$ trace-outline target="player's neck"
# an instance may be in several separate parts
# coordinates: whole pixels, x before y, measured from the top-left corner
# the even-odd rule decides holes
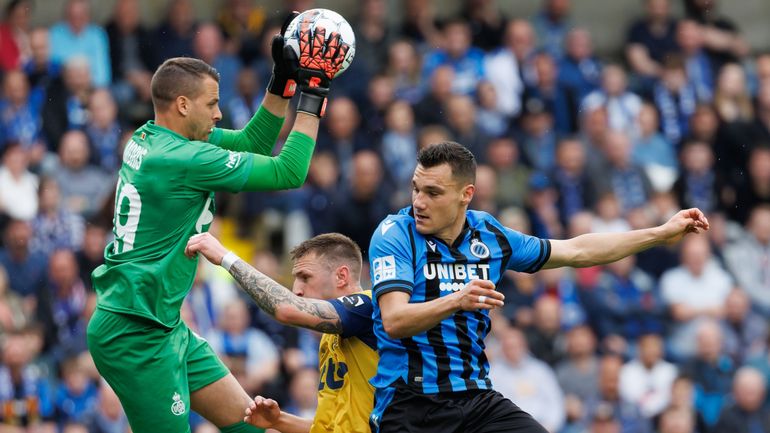
[[[168,129],[184,137],[188,137],[188,132],[184,124],[183,119],[176,118],[168,113],[155,112],[155,125]]]
[[[466,221],[466,217],[464,211],[463,214],[450,226],[433,236],[441,240],[448,245],[452,246],[457,239],[461,234],[465,226]]]

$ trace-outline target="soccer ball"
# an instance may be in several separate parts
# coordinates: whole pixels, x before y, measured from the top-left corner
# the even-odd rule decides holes
[[[299,58],[299,51],[300,24],[307,14],[316,14],[310,25],[311,30],[319,26],[325,28],[326,32],[327,40],[332,33],[337,31],[340,35],[340,40],[351,47],[346,54],[339,71],[334,75],[336,77],[343,73],[352,63],[355,53],[355,36],[352,28],[345,18],[339,14],[329,9],[318,8],[308,10],[301,13],[290,22],[284,35],[285,43],[293,48]]]

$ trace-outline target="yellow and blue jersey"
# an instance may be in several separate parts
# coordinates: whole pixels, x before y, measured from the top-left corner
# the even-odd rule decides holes
[[[374,388],[369,382],[376,372],[379,357],[376,351],[376,341],[373,331],[371,291],[365,291],[330,301],[340,317],[343,330],[342,334],[324,334],[319,345],[319,363],[320,379],[318,395],[318,406],[310,433],[331,432],[369,432],[368,420],[372,409]]]
[[[410,303],[427,302],[463,289],[469,281],[476,279],[490,280],[497,285],[507,269],[525,272],[536,272],[546,263],[550,255],[550,242],[520,233],[505,227],[489,214],[478,211],[467,211],[465,227],[452,246],[433,236],[424,236],[417,232],[411,208],[405,208],[396,215],[387,216],[375,231],[370,246],[370,270],[373,287],[374,327],[381,362],[372,383],[376,387],[375,406],[371,420],[376,428],[378,420],[393,397],[395,386],[400,383],[408,385],[425,394],[457,392],[492,388],[488,375],[489,366],[484,351],[484,339],[491,328],[488,310],[460,311],[444,319],[441,323],[427,331],[409,338],[393,339],[385,332],[377,300],[384,292],[401,291],[410,294]]]

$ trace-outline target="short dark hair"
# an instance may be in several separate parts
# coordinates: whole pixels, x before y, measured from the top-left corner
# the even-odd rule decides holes
[[[292,261],[298,260],[310,254],[315,254],[319,260],[325,260],[333,265],[346,264],[350,266],[353,273],[360,276],[362,264],[362,253],[358,244],[348,237],[339,233],[324,233],[316,236],[301,243],[292,249],[289,254]]]
[[[474,155],[464,146],[456,142],[450,141],[446,141],[428,146],[419,151],[417,158],[418,163],[425,168],[429,168],[445,164],[450,164],[453,178],[470,183],[474,183],[476,174],[476,161]]]
[[[219,74],[216,69],[201,60],[187,57],[177,57],[168,59],[161,64],[153,75],[151,83],[151,92],[153,104],[156,108],[165,109],[179,96],[185,96],[193,98],[199,95],[201,91],[200,81],[206,77],[210,77],[219,83]]]

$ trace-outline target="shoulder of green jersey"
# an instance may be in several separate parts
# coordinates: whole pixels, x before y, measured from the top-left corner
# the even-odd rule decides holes
[[[125,148],[123,154],[123,161],[126,165],[135,170],[139,170],[141,166],[144,156],[148,153],[148,149],[140,145],[132,139],[130,139]]]

